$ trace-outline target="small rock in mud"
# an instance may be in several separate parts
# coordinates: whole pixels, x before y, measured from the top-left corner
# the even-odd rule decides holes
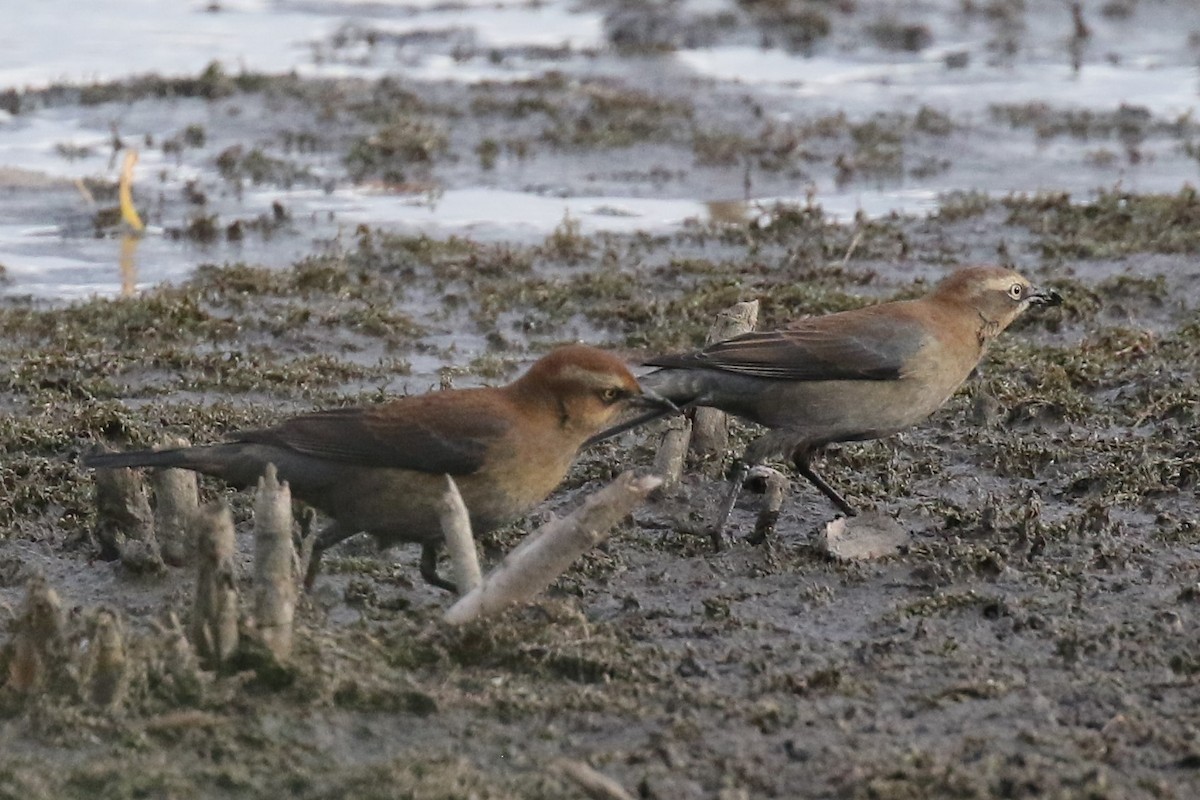
[[[877,513],[869,513],[849,518],[842,517],[828,523],[818,543],[819,549],[838,560],[866,560],[900,554],[909,543],[909,534],[891,517]]]

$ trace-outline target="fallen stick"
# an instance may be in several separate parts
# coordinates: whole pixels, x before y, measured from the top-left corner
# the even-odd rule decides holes
[[[445,475],[447,487],[439,501],[439,516],[448,554],[452,564],[455,584],[460,597],[467,595],[482,583],[482,576],[468,512],[455,482],[450,475]]]
[[[192,537],[191,519],[196,513],[199,505],[197,476],[195,472],[174,468],[154,469],[150,478],[155,498],[154,524],[155,530],[163,561],[172,566],[181,567],[191,562],[195,553],[195,543]],[[167,436],[160,443],[160,449],[187,447],[190,443],[184,438]]]
[[[564,775],[578,786],[591,800],[634,800],[634,796],[629,793],[615,780],[601,773],[582,761],[572,759],[560,758],[554,764]]]
[[[445,620],[452,624],[462,624],[483,616],[494,614],[510,606],[526,601],[548,586],[579,556],[604,540],[615,525],[662,483],[662,479],[653,475],[638,476],[628,470],[603,489],[588,497],[580,508],[566,517],[549,522],[511,552],[497,568],[477,587],[457,601],[445,614]]]
[[[235,540],[233,521],[229,508],[223,503],[201,508],[195,519],[197,550],[198,574],[191,628],[191,637],[198,655],[208,668],[215,669],[232,655],[238,644],[238,611],[234,562]]]
[[[259,638],[278,661],[288,659],[292,646],[293,624],[297,595],[298,564],[292,534],[293,520],[290,489],[287,483],[278,481],[275,465],[268,464],[265,474],[259,479],[254,509],[255,523],[255,559],[254,563],[255,617]]]
[[[696,409],[691,438],[691,451],[701,455],[722,454],[728,447],[728,429],[727,416],[722,412],[713,408],[701,407]],[[739,303],[719,313],[716,322],[711,329],[706,340],[707,344],[723,341],[738,335],[752,331],[757,325],[759,302],[755,300]]]

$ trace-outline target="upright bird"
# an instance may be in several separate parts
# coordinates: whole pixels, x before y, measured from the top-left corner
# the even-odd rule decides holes
[[[718,543],[748,466],[779,454],[789,456],[800,473],[847,515],[857,513],[844,497],[813,470],[811,461],[821,448],[832,443],[874,439],[897,433],[923,420],[945,403],[976,367],[991,341],[1032,304],[1060,304],[1062,298],[1053,290],[1038,289],[1018,273],[1000,267],[970,267],[951,273],[926,296],[913,300],[888,302],[848,311],[798,320],[774,331],[748,333],[689,353],[657,357],[644,363],[661,368],[641,378],[642,385],[681,406],[712,406],[771,429],[749,445],[733,486],[719,513],[713,541]],[[598,440],[666,413],[662,411],[643,415],[599,435]]]
[[[290,418],[271,428],[237,432],[224,443],[168,450],[106,453],[85,456],[84,465],[97,468],[140,467],[176,467],[211,475],[237,486],[253,485],[271,462],[294,496],[326,513],[334,521],[317,536],[305,581],[311,585],[322,552],[358,532],[367,532],[383,547],[403,541],[422,544],[421,574],[428,583],[453,591],[453,585],[437,575],[437,555],[442,539],[438,508],[446,473],[455,478],[476,533],[486,532],[528,512],[560,484],[582,443],[615,420],[629,402],[653,405],[664,401],[643,390],[621,360],[593,347],[574,345],[558,348],[537,361],[517,380],[503,387],[451,390],[400,398],[380,405],[319,411]]]

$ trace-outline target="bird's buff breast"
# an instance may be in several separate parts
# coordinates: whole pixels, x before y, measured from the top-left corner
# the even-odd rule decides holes
[[[330,499],[314,494],[310,502],[345,526],[370,533],[383,545],[404,542],[438,541],[443,537],[438,504],[446,488],[445,476],[396,469],[360,469],[353,482],[358,491],[336,493]],[[569,462],[564,465],[546,457],[519,463],[504,458],[485,471],[453,477],[470,515],[473,529],[478,534],[508,523],[529,512],[552,492],[565,475]]]
[[[945,403],[963,381],[956,376],[948,376],[950,380],[933,381],[904,378],[893,381],[839,381],[780,384],[767,390],[774,395],[773,402],[757,404],[760,409],[767,408],[773,411],[757,421],[770,427],[789,430],[800,439],[816,442],[877,438],[902,431],[924,420]]]

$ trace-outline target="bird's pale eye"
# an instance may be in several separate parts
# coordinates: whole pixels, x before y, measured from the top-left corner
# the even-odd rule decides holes
[[[602,390],[600,394],[602,400],[606,403],[612,403],[619,399],[621,395],[620,390],[614,387],[609,387]]]
[[[1008,290],[1008,295],[1014,300],[1021,300],[1024,295],[1025,287],[1019,283],[1013,283]]]

